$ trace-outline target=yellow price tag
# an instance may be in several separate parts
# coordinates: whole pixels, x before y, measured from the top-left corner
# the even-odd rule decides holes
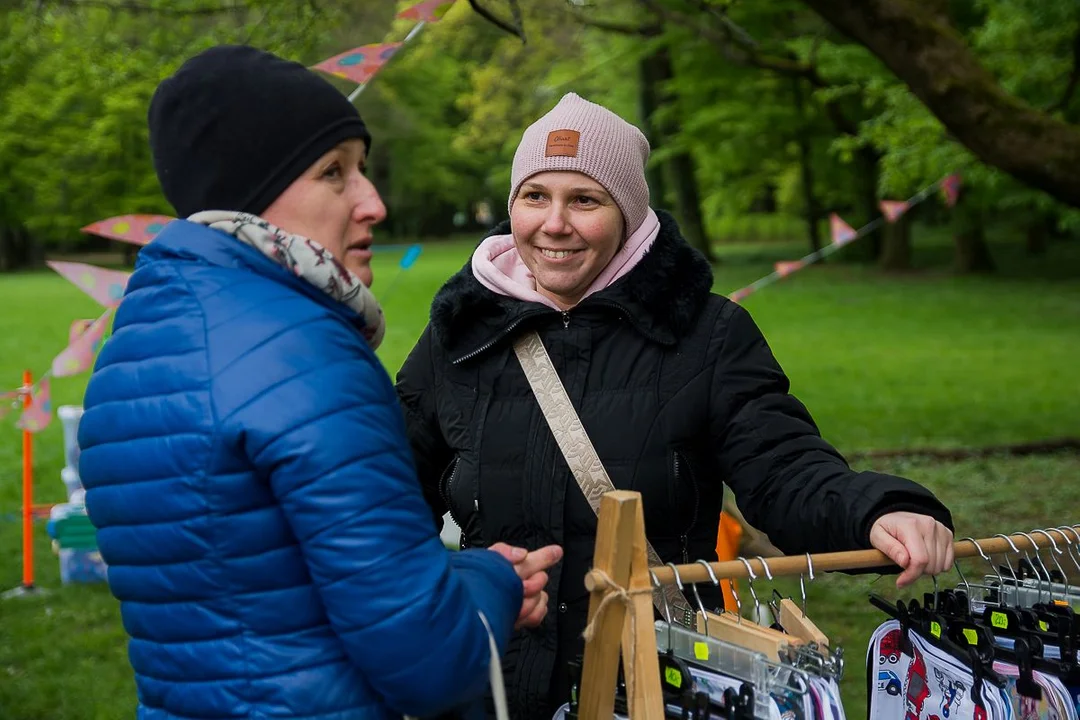
[[[969,628],[965,628],[963,631],[963,635],[970,645],[974,646],[978,646],[978,636],[977,632],[973,629]]]
[[[995,611],[991,613],[991,623],[994,628],[1007,629],[1009,624],[1008,621],[1008,617],[1003,613]]]
[[[930,627],[930,631],[932,636],[940,639],[941,635],[941,627],[939,623],[935,622],[931,622]]]
[[[709,649],[707,644],[703,642],[694,642],[694,655],[696,659],[704,661],[709,659]]]
[[[665,679],[667,683],[677,688],[681,688],[682,684],[682,676],[680,671],[676,668],[672,667],[665,668]]]

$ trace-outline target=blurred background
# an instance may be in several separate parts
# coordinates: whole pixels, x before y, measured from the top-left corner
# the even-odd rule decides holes
[[[744,298],[821,430],[858,467],[904,474],[928,485],[953,509],[961,537],[1080,522],[1080,97],[1080,6],[1073,0],[931,0],[870,3],[854,0],[460,0],[399,50],[355,101],[374,136],[370,172],[390,211],[377,236],[374,286],[390,322],[380,356],[392,376],[423,329],[434,292],[462,266],[487,229],[505,217],[511,157],[523,129],[571,90],[611,108],[646,131],[654,150],[648,171],[654,206],[674,212],[687,238],[713,260],[717,292],[729,294],[834,241],[833,215],[862,233],[842,250]],[[189,56],[216,43],[250,43],[311,65],[361,44],[401,41],[416,23],[394,15],[414,3],[380,0],[1,0],[0,10],[0,392],[18,389],[25,368],[40,374],[67,342],[72,321],[100,316],[101,307],[43,263],[60,259],[130,271],[138,247],[88,235],[80,227],[118,214],[173,212],[159,193],[147,146],[146,109],[155,86]],[[108,720],[133,717],[136,700],[119,608],[102,584],[64,583],[44,520],[34,526],[38,595],[0,601],[0,717],[4,720]],[[864,716],[866,643],[884,616],[866,603],[869,590],[895,597],[890,578],[820,577],[808,587],[810,617],[848,652],[848,675],[843,684],[848,717]],[[18,586],[23,576],[20,522],[22,443],[14,413],[0,421],[0,591]],[[63,425],[56,420],[35,436],[35,500],[45,504],[65,501]],[[80,405],[88,374],[53,380],[53,405]],[[894,223],[883,218],[881,201],[904,201],[923,193]],[[960,181],[950,196],[939,184],[950,175]],[[417,244],[423,253],[402,264],[405,248]],[[357,85],[333,78],[346,94]]]

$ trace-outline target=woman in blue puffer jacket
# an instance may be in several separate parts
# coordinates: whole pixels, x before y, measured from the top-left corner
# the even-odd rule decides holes
[[[475,709],[488,684],[493,651],[501,652],[515,626],[537,626],[546,612],[545,570],[562,556],[557,546],[531,553],[516,548],[450,553],[442,546],[416,477],[395,392],[374,351],[384,332],[383,314],[369,291],[372,227],[384,219],[385,207],[363,172],[370,138],[356,110],[335,87],[300,65],[248,47],[223,45],[191,59],[158,87],[149,110],[151,146],[161,188],[180,216],[143,250],[86,393],[79,438],[87,505],[123,616],[138,688],[139,718],[191,720],[257,717],[362,720]]]

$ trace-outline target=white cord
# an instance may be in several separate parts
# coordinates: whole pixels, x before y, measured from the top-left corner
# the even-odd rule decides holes
[[[493,695],[497,720],[509,720],[508,706],[501,666],[501,659],[498,647],[488,621],[482,612],[477,612],[487,632],[489,640],[490,654],[489,679]]]

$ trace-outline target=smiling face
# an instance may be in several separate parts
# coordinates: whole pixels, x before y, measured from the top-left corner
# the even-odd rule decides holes
[[[566,171],[550,171],[534,175],[523,182],[513,203],[510,215],[513,235],[517,249],[523,261],[535,278],[537,291],[565,310],[577,304],[592,283],[608,264],[621,247],[625,234],[624,220],[620,209],[607,191],[593,179],[581,173]]]
[[[367,286],[372,285],[373,277],[370,263],[372,255],[373,228],[386,217],[386,209],[375,187],[365,175],[366,145],[361,139],[346,140],[321,157],[288,187],[261,215],[267,221],[287,232],[312,239],[327,250]]]

